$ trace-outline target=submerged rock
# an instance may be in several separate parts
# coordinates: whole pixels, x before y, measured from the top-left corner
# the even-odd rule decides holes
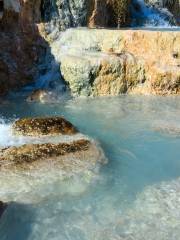
[[[26,136],[33,136],[52,135],[56,135],[60,134],[65,135],[63,134],[71,135],[77,133],[77,129],[68,121],[65,118],[61,117],[47,117],[45,118],[26,118],[20,119],[16,121],[15,122],[12,127],[13,133],[16,134]]]
[[[180,127],[175,125],[171,125],[165,124],[163,126],[163,124],[160,126],[155,126],[154,129],[156,131],[160,133],[160,134],[172,136],[176,137],[180,137]]]
[[[3,203],[5,202],[0,201],[0,218],[7,206],[7,204]]]
[[[93,211],[88,211],[84,210],[83,214],[76,211],[69,215],[68,224],[74,224],[73,220],[76,219],[75,225],[80,227],[77,229],[82,232],[86,239],[90,240],[94,240],[94,234],[89,234],[95,232],[96,234],[95,240],[109,239],[118,240],[142,240],[146,239],[151,240],[175,240],[179,239],[180,233],[180,180],[179,178],[172,181],[168,181],[154,184],[150,186],[146,186],[136,194],[135,198],[131,199],[130,204],[120,205],[122,202],[118,203],[118,207],[121,206],[122,211],[118,211],[114,204],[117,200],[113,194],[103,196],[103,202],[97,202],[96,215],[96,221],[94,221]],[[126,203],[128,200],[128,196],[126,196]],[[84,229],[84,222],[87,223]],[[61,232],[59,232],[59,236],[61,236]]]
[[[14,146],[3,149],[0,152],[0,170],[7,170],[7,169],[11,170],[22,171],[27,170],[29,171],[46,169],[55,167],[60,170],[60,169],[68,172],[73,171],[78,167],[80,172],[83,167],[88,165],[92,165],[102,160],[98,152],[97,146],[90,141],[86,139],[82,139],[67,143],[59,143],[55,144],[51,143],[37,144],[27,144],[17,147]]]
[[[40,89],[33,91],[27,98],[27,102],[46,102],[48,100],[49,96],[49,92],[45,90],[41,89]]]

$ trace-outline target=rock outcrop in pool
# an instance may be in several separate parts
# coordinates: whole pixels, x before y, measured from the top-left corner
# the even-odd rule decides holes
[[[73,95],[78,96],[83,95],[92,96],[117,95],[123,93],[158,94],[162,95],[171,94],[180,94],[180,31],[174,31],[139,30],[130,30],[80,29],[70,29],[61,35],[60,39],[52,43],[52,52],[61,65],[61,71],[62,75],[69,86]]]
[[[73,173],[73,171],[82,171],[82,169],[87,170],[86,168],[93,166],[97,162],[101,162],[100,151],[99,153],[98,149],[95,144],[86,139],[82,139],[74,141],[67,143],[53,143],[31,144],[25,144],[21,146],[15,147],[16,146],[5,148],[0,151],[0,157],[1,161],[0,168],[2,171],[7,169],[11,171],[16,170],[14,171],[22,172],[26,169],[29,173],[34,170],[38,171],[44,169],[46,172],[48,168],[49,169],[56,167],[56,170]]]
[[[13,192],[17,192],[16,188],[18,185],[18,191],[23,192],[23,186],[30,191],[38,186],[47,182],[50,184],[56,181],[62,181],[66,179],[75,177],[80,178],[84,178],[88,177],[89,182],[97,172],[101,164],[105,164],[107,161],[102,149],[101,148],[98,143],[86,136],[78,132],[76,128],[68,121],[64,118],[60,117],[32,118],[22,119],[15,121],[11,128],[14,139],[14,144],[10,144],[6,146],[1,146],[0,153],[0,174],[1,188],[2,192],[9,192],[11,197],[4,200],[13,200],[12,196]],[[16,144],[16,140],[21,139],[21,143]],[[11,187],[15,185],[16,187]]]
[[[25,118],[15,121],[12,127],[13,133],[18,135],[31,136],[38,136],[38,137],[46,135],[57,135],[61,134],[66,135],[70,135],[74,134],[78,132],[76,128],[68,121],[65,118],[61,117],[49,117],[45,118]]]

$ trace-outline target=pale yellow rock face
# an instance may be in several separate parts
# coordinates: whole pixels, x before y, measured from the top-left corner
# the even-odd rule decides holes
[[[60,42],[55,42],[51,44],[53,53],[57,61],[61,62],[61,71],[64,78],[68,83],[73,95],[97,96],[108,95],[117,95],[121,93],[156,94],[164,95],[167,94],[180,94],[180,31],[161,31],[139,30],[118,30],[96,29],[88,29],[82,28],[80,29],[70,29],[61,36]]]
[[[169,32],[147,31],[123,31],[122,35],[123,35],[122,47],[121,45],[120,49],[130,52],[137,58],[143,59],[144,63],[144,67],[146,78],[146,82],[148,82],[149,86],[146,90],[147,93],[163,94],[174,93],[179,93],[180,89],[180,32]],[[139,91],[139,86],[135,87],[135,88],[129,91]],[[143,92],[146,89],[142,89]],[[105,44],[105,48],[107,47]]]

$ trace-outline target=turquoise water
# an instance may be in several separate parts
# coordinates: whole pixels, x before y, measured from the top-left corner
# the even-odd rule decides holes
[[[27,194],[27,198],[37,197],[35,202],[12,202],[0,221],[0,240],[111,240],[132,239],[137,240],[150,239],[167,240],[180,239],[180,97],[160,97],[122,96],[114,97],[79,99],[46,104],[32,104],[24,102],[20,99],[12,102],[6,102],[0,106],[1,119],[3,119],[0,129],[1,133],[3,128],[16,118],[27,116],[63,115],[79,128],[81,132],[99,141],[108,159],[108,164],[102,167],[98,173],[97,179],[85,186],[79,182],[70,182],[63,183],[55,182],[51,184],[44,184],[44,190],[46,194],[44,198],[38,198],[37,192]],[[2,145],[6,138],[0,134],[0,144]],[[42,189],[38,189],[40,195]]]

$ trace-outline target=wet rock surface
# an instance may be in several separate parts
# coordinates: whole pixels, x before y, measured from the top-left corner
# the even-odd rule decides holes
[[[61,117],[50,117],[48,118],[28,118],[20,119],[15,122],[12,127],[14,133],[17,134],[27,136],[33,136],[50,135],[65,134],[69,135],[77,133],[77,129],[68,121],[65,118]]]
[[[119,17],[119,24],[126,27],[129,22],[129,9],[130,1],[126,0],[121,1],[121,4],[118,4],[118,1],[114,0],[68,0],[70,1],[65,0],[61,1],[57,0],[56,1],[52,0],[44,0],[41,5],[42,17],[46,23],[45,28],[48,34],[52,32],[52,25],[54,25],[55,29],[59,29],[62,30],[66,29],[70,27],[87,26],[94,27],[108,27],[112,26],[116,27],[118,24],[118,17]],[[117,8],[120,16],[116,16],[115,17]]]
[[[130,22],[130,15],[129,11],[130,7],[130,1],[128,0],[124,0],[120,1],[116,0],[103,0],[105,1],[97,0],[93,0],[95,1],[90,1],[89,5],[91,5],[92,13],[90,11],[90,16],[88,20],[88,26],[91,27],[120,27],[127,26]]]
[[[84,135],[77,132],[76,128],[68,121],[61,117],[48,117],[46,118],[35,118],[19,119],[11,125],[11,132],[14,139],[14,144],[10,144],[0,148],[0,173],[1,189],[4,194],[2,200],[10,201],[14,200],[14,193],[19,199],[19,196],[23,195],[23,188],[26,192],[31,190],[37,191],[37,188],[43,186],[45,182],[51,184],[57,181],[63,182],[66,179],[74,178],[75,177],[88,179],[88,182],[95,176],[98,170],[101,165],[107,163],[106,157],[98,143]],[[19,142],[17,145],[15,141]]]
[[[29,103],[43,103],[41,104],[49,103],[53,103],[62,102],[71,98],[68,87],[67,88],[64,84],[64,82],[59,81],[54,87],[53,85],[53,89],[51,89],[47,87],[47,89],[38,89],[33,91],[27,96],[26,101]],[[62,84],[64,85],[61,85]]]
[[[28,96],[26,100],[28,101],[26,102],[43,102],[41,103],[48,101],[48,100],[50,93],[48,91],[41,89],[37,89],[39,90],[35,90]]]
[[[60,164],[62,168],[66,168],[66,163],[63,158],[63,156],[67,156],[69,154],[73,154],[75,159],[77,155],[81,156],[81,152],[87,153],[92,147],[92,143],[88,140],[82,139],[80,140],[75,141],[68,143],[64,143],[54,144],[50,143],[38,144],[28,144],[17,147],[11,147],[4,149],[3,148],[0,152],[0,157],[1,161],[0,166],[1,170],[4,169],[14,169],[12,168],[19,169],[30,169],[34,168],[39,169],[38,164],[39,162],[48,161],[50,165],[51,163],[55,165]],[[84,159],[78,159],[81,160],[86,160]],[[73,162],[72,165],[74,164]]]
[[[40,36],[37,24],[40,20],[40,13],[39,9],[40,5],[40,0],[27,1],[23,0],[24,1],[15,0],[17,1],[4,1],[4,5],[2,14],[2,18],[0,18],[0,36],[1,40],[0,43],[1,52],[0,57],[0,80],[2,84],[0,84],[0,95],[4,95],[10,90],[16,89],[21,87],[34,81],[35,77],[38,73],[37,65],[39,61],[41,55],[46,51],[47,45],[43,38]]]
[[[69,86],[73,95],[77,96],[81,95],[90,96],[117,95],[123,93],[144,94],[146,95],[151,94],[164,95],[180,93],[180,70],[179,66],[180,62],[180,50],[179,46],[180,36],[180,31],[168,31],[134,30],[80,29],[70,29],[63,34],[60,41],[52,43],[52,51],[57,61],[61,62],[61,69],[62,75]]]
[[[61,71],[64,78],[69,84],[71,89],[71,93],[76,96],[82,95],[87,96],[99,96],[114,95],[114,96],[125,93],[132,87],[144,81],[145,75],[142,61],[136,60],[131,54],[127,53],[118,54],[106,53],[88,53],[84,56],[80,56],[66,55],[62,57]]]

